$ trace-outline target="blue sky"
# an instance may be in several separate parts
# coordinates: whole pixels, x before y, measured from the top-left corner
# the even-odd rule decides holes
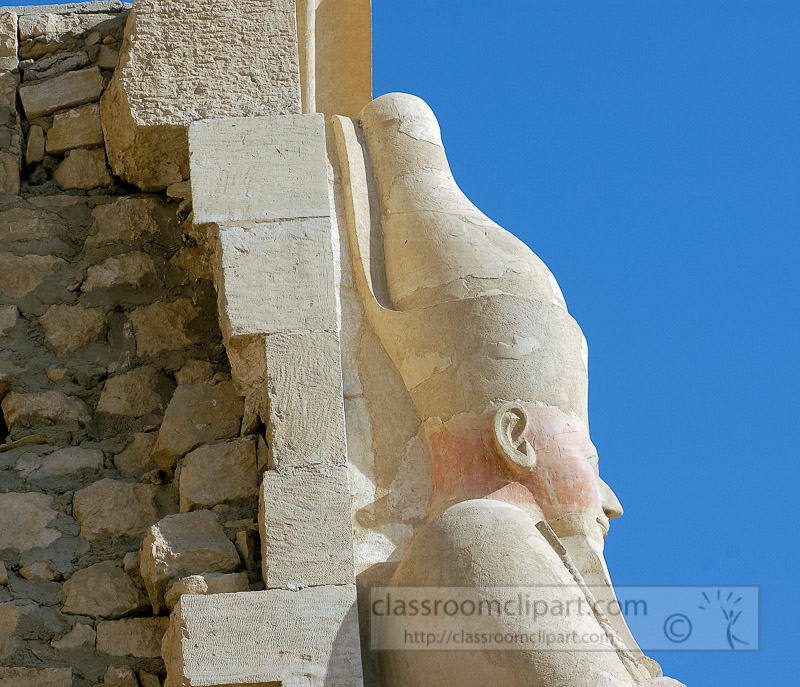
[[[694,687],[796,684],[796,550],[791,540],[800,474],[792,427],[798,428],[798,255],[800,218],[800,4],[793,0],[593,0],[513,0],[503,3],[407,1],[396,3],[374,1],[375,94],[403,90],[426,98],[438,115],[454,173],[465,192],[487,214],[527,242],[552,269],[590,343],[590,416],[603,474],[625,505],[626,515],[614,523],[607,547],[609,566],[617,584],[761,584],[761,651],[757,653],[668,653],[655,655],[667,673]]]
[[[554,272],[590,344],[590,427],[601,458],[601,471],[625,505],[626,515],[613,523],[606,554],[615,582],[630,584],[759,584],[763,598],[760,653],[654,653],[667,673],[690,685],[796,684],[795,576],[797,556],[791,536],[800,477],[792,427],[798,428],[798,257],[800,216],[800,2],[734,0],[513,1],[501,3],[410,1],[374,4],[375,95],[399,89],[424,97],[438,115],[454,173],[465,193],[487,214],[528,243]]]

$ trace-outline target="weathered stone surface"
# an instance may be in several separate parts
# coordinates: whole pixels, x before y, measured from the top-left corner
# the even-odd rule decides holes
[[[25,579],[31,581],[53,581],[60,578],[60,573],[52,567],[48,561],[44,560],[38,560],[28,565],[22,566],[19,570],[19,575]]]
[[[37,240],[54,238],[64,231],[64,221],[56,214],[43,210],[21,207],[16,207],[0,212],[0,242],[7,243],[23,243]],[[32,125],[31,130],[35,129]]]
[[[26,67],[24,73],[24,81],[37,80],[51,78],[63,73],[88,66],[90,63],[88,55],[85,51],[79,51],[75,52],[60,52],[48,55]]]
[[[98,100],[101,94],[103,85],[102,75],[97,67],[69,72],[45,81],[20,86],[19,93],[26,116],[30,120],[70,107]]]
[[[139,684],[132,668],[128,666],[109,666],[104,675],[103,687],[139,687]]]
[[[127,27],[120,66],[103,98],[101,109],[108,141],[109,158],[116,174],[145,190],[159,190],[188,177],[188,151],[186,147],[186,125],[195,120],[270,114],[286,114],[300,112],[299,77],[294,1],[278,0],[266,5],[256,0],[242,0],[234,8],[221,0],[185,2],[180,8],[180,20],[176,21],[171,11],[155,0],[145,0],[137,4],[136,12]]]
[[[154,198],[123,197],[109,203],[98,206],[92,212],[94,223],[92,234],[87,238],[85,245],[87,249],[119,245],[126,246],[151,240],[175,221],[175,215],[161,200]]]
[[[175,373],[175,378],[178,385],[186,385],[199,384],[211,381],[214,375],[214,370],[212,365],[208,361],[198,360],[189,360],[182,368]],[[0,331],[2,331],[2,310],[0,310]]]
[[[106,381],[97,406],[97,412],[128,417],[140,417],[163,407],[163,401],[157,389],[162,376],[156,369],[150,366],[143,366],[126,373],[110,377]]]
[[[2,12],[0,15],[0,57],[4,58],[9,57],[17,58],[17,52],[18,21],[16,12]]]
[[[22,298],[35,290],[60,266],[66,264],[64,260],[53,256],[47,256],[31,255],[17,256],[10,253],[0,253],[0,291],[10,297],[17,299]]]
[[[88,105],[56,114],[53,119],[53,125],[47,133],[47,154],[60,154],[67,150],[84,146],[97,146],[103,144],[103,134],[98,103],[93,103]]]
[[[159,488],[152,485],[127,483],[110,479],[104,479],[74,493],[73,512],[81,527],[81,535],[91,541],[103,536],[114,537],[141,537],[146,533],[149,526],[161,516],[156,504]]]
[[[120,453],[115,456],[114,461],[115,466],[125,475],[139,476],[144,473],[157,469],[157,465],[150,455],[158,435],[154,432],[148,433],[136,433],[130,445]]]
[[[352,584],[355,578],[352,545],[352,528],[350,510],[350,494],[346,467],[331,467],[319,472],[312,470],[290,470],[285,473],[270,471],[264,473],[259,511],[259,521],[263,550],[263,577],[267,588],[297,589],[301,587],[334,584]]]
[[[76,189],[88,190],[109,185],[113,182],[106,163],[105,149],[98,148],[89,150],[83,149],[70,150],[64,160],[60,163],[53,176],[54,180],[65,190]]]
[[[244,684],[280,683],[288,687],[313,684],[334,687],[362,687],[362,674],[355,585],[308,588],[297,592],[274,590],[203,596],[183,595],[173,612],[169,629],[164,638],[163,650],[168,676],[165,687],[177,687],[182,684],[213,685],[229,684],[231,677],[230,666],[236,666],[236,680]],[[211,654],[216,660],[208,661]]]
[[[77,571],[64,583],[63,587],[66,598],[62,608],[64,613],[94,617],[119,618],[145,609],[150,603],[125,572],[110,561],[105,561]]]
[[[20,190],[20,158],[15,154],[4,151],[0,151],[0,194],[4,194],[17,195]]]
[[[339,340],[337,333],[315,332],[305,332],[266,336],[267,400],[264,415],[267,419],[267,439],[273,464],[277,469],[322,464],[344,466],[347,461]]]
[[[0,194],[4,194],[17,195],[20,190],[20,158],[15,154],[4,151],[0,151]]]
[[[100,622],[97,626],[97,651],[113,656],[131,656],[141,658],[157,658],[161,656],[161,644],[163,636],[169,624],[169,618],[151,617],[153,618],[133,618]]]
[[[20,425],[24,426],[71,425],[86,426],[91,420],[91,413],[85,403],[81,400],[57,391],[40,392],[20,394],[16,392],[9,392],[1,403],[7,426],[11,428]]]
[[[6,567],[4,562],[0,560],[0,586],[4,586],[8,585],[8,575]]]
[[[185,594],[207,595],[209,594],[230,593],[249,591],[249,584],[247,572],[229,574],[209,573],[189,576],[174,580],[170,585],[165,595],[165,604],[171,611],[181,596]]]
[[[166,411],[153,452],[153,457],[164,470],[172,470],[180,458],[201,444],[220,439],[225,439],[237,436],[240,430],[244,403],[232,382],[224,382],[217,384],[200,384],[177,387]]]
[[[109,14],[109,12],[120,12],[123,8],[122,3],[113,2],[89,2],[24,8],[16,8],[20,16],[19,26],[20,36],[23,40],[40,37],[50,37],[54,39],[63,39],[71,35],[79,35],[94,29],[106,35],[120,28],[125,19],[125,14]]]
[[[44,132],[41,126],[35,125],[31,125],[29,130],[25,158],[27,164],[31,164],[39,162],[43,159],[45,152],[45,139]]]
[[[60,532],[47,526],[58,516],[58,512],[52,508],[53,496],[37,493],[0,493],[0,523],[14,523],[14,527],[0,527],[0,549],[11,548],[21,551],[26,551],[39,547],[45,548],[61,537]]]
[[[106,331],[106,319],[105,314],[100,308],[88,308],[76,303],[76,305],[52,305],[39,320],[43,328],[46,340],[57,354],[63,357],[81,348],[103,339]]]
[[[181,513],[258,495],[256,459],[256,444],[252,438],[242,438],[231,441],[202,446],[187,454],[182,462],[179,483],[180,505]]]
[[[130,312],[128,316],[133,325],[136,338],[137,354],[142,357],[153,356],[166,351],[179,350],[193,343],[187,334],[188,325],[198,316],[199,310],[187,299],[183,298],[169,303],[156,302],[150,305],[137,308]]]
[[[197,223],[276,220],[330,216],[330,208],[327,177],[324,115],[319,114],[289,116],[240,118],[196,122],[189,127],[194,217]]]
[[[154,262],[152,257],[142,252],[132,252],[116,257],[111,257],[101,264],[90,267],[87,273],[87,277],[82,286],[83,292],[89,292],[95,289],[123,285],[138,287],[156,278],[156,271]]]
[[[106,45],[102,45],[98,53],[96,60],[96,64],[100,67],[104,69],[114,70],[118,64],[119,58],[119,51],[116,50]]]
[[[16,306],[12,305],[7,305],[3,306],[0,306],[0,336],[1,336],[12,330],[16,326],[19,316],[19,312]]]
[[[216,279],[221,307],[220,325],[226,338],[291,331],[332,330],[336,328],[336,314],[330,218],[313,218],[257,224],[249,229],[233,226],[220,229],[221,269]],[[264,298],[265,292],[270,294],[269,300]]]
[[[5,687],[72,687],[72,668],[48,668],[0,667],[0,683]]]
[[[27,479],[42,479],[75,474],[86,471],[98,471],[103,468],[104,460],[104,455],[102,451],[97,449],[86,449],[78,447],[67,447],[43,456],[33,453],[23,454],[17,462],[14,471]]]
[[[231,573],[240,566],[240,558],[235,546],[227,537],[215,514],[207,510],[165,517],[150,528],[142,544],[140,568],[154,611],[159,614],[165,607],[164,597],[169,581],[173,578],[202,573]]]
[[[91,625],[85,624],[78,624],[72,631],[59,640],[55,640],[51,642],[51,646],[55,649],[61,651],[69,651],[85,647],[93,649],[96,642],[96,631]]]

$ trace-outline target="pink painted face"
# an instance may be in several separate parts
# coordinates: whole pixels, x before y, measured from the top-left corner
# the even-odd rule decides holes
[[[599,476],[597,451],[590,439],[588,430],[582,421],[557,409],[537,406],[527,406],[529,425],[524,435],[535,450],[536,462],[534,470],[522,481],[534,496],[546,519],[551,522],[572,514],[588,515],[599,527],[603,537],[607,536],[610,520],[622,515],[622,507],[613,492]]]

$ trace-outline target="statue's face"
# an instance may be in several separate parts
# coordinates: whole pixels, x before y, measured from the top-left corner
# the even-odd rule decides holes
[[[590,438],[588,430],[582,421],[557,409],[534,406],[528,408],[529,426],[524,435],[536,451],[536,463],[534,469],[524,480],[543,512],[546,519],[552,524],[567,516],[579,516],[573,520],[580,522],[586,536],[597,541],[600,547],[608,532],[610,520],[622,515],[622,508],[616,496],[600,477],[597,451]]]

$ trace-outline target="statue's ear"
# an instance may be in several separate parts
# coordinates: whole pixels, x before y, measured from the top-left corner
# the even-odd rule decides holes
[[[529,423],[527,411],[519,402],[506,402],[497,410],[494,420],[494,438],[501,454],[506,460],[510,468],[518,473],[530,472],[536,464],[536,455],[532,445],[523,437]]]

